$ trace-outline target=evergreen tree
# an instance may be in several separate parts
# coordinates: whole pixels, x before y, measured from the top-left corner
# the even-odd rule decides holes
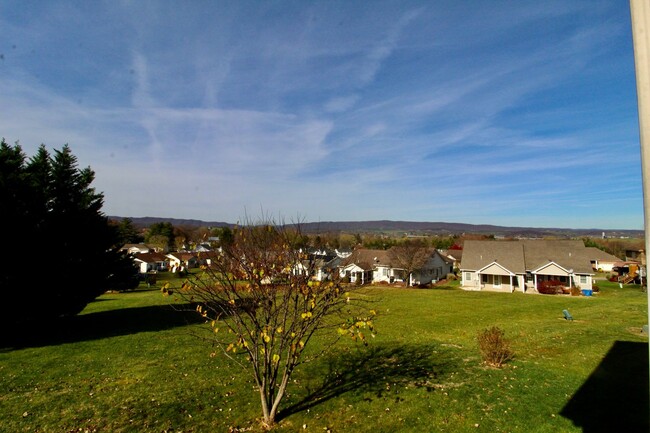
[[[173,225],[169,222],[158,222],[150,225],[145,236],[145,242],[153,244],[162,249],[170,248],[174,245],[175,235]]]
[[[118,231],[102,213],[103,195],[91,187],[95,174],[89,167],[81,170],[77,166],[77,159],[66,145],[52,157],[42,145],[35,156],[27,162],[21,147],[17,144],[11,148],[3,139],[0,145],[0,216],[10,235],[12,257],[9,264],[4,267],[0,281],[0,292],[7,308],[3,309],[2,321],[7,322],[58,317],[77,314],[91,301],[106,290],[132,288],[137,285],[135,265],[127,255],[118,251]]]
[[[119,244],[130,244],[141,243],[144,239],[142,235],[140,235],[131,218],[124,218],[117,224],[117,228],[119,240]]]

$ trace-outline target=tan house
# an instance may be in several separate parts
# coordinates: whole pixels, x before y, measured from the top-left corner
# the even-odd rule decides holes
[[[585,247],[583,242],[578,240],[533,240],[511,241],[484,241],[468,240],[464,242],[463,254],[460,268],[462,277],[461,288],[468,290],[490,290],[488,291],[538,293],[539,284],[544,281],[558,281],[568,289],[574,285],[582,290],[592,290],[593,269],[592,260],[593,251]]]
[[[590,254],[591,258],[592,268],[597,271],[604,272],[612,272],[617,263],[622,261],[617,257],[599,249],[595,247],[586,247]]]

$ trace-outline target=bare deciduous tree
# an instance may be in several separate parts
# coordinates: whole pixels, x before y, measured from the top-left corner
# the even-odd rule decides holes
[[[430,251],[424,243],[417,239],[415,240],[408,240],[390,248],[388,252],[391,262],[394,267],[404,270],[406,285],[410,285],[411,276],[414,272],[422,268],[426,263],[430,256]]]
[[[223,353],[251,375],[259,392],[263,421],[266,426],[273,426],[291,376],[297,366],[322,354],[341,337],[348,337],[365,342],[365,333],[372,335],[374,331],[372,320],[375,311],[366,309],[363,295],[355,287],[343,288],[336,275],[325,281],[312,280],[313,261],[293,246],[298,233],[296,227],[266,223],[262,224],[249,224],[235,229],[232,242],[224,247],[221,255],[213,264],[184,285],[178,293],[183,299],[197,304],[196,309],[210,325],[212,336],[210,340],[217,343]],[[318,333],[331,338],[319,342],[316,350],[311,350],[307,356],[305,349]]]

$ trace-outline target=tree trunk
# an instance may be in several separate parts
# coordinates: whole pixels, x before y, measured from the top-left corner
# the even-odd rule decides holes
[[[269,427],[274,423],[274,419],[271,416],[269,408],[269,402],[267,399],[266,391],[262,385],[258,385],[258,389],[259,389],[264,423]]]
[[[285,373],[283,376],[282,381],[279,388],[271,409],[270,413],[270,417],[273,423],[274,421],[279,409],[280,402],[284,396],[290,375]]]

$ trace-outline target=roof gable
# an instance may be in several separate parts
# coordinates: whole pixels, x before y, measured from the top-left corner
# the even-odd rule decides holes
[[[483,268],[477,270],[481,273],[485,273],[495,275],[514,275],[514,273],[507,269],[503,266],[496,262],[492,262],[494,263],[489,264]]]
[[[550,262],[537,269],[532,270],[533,273],[540,275],[553,275],[570,274],[569,270],[564,268],[553,262]]]

